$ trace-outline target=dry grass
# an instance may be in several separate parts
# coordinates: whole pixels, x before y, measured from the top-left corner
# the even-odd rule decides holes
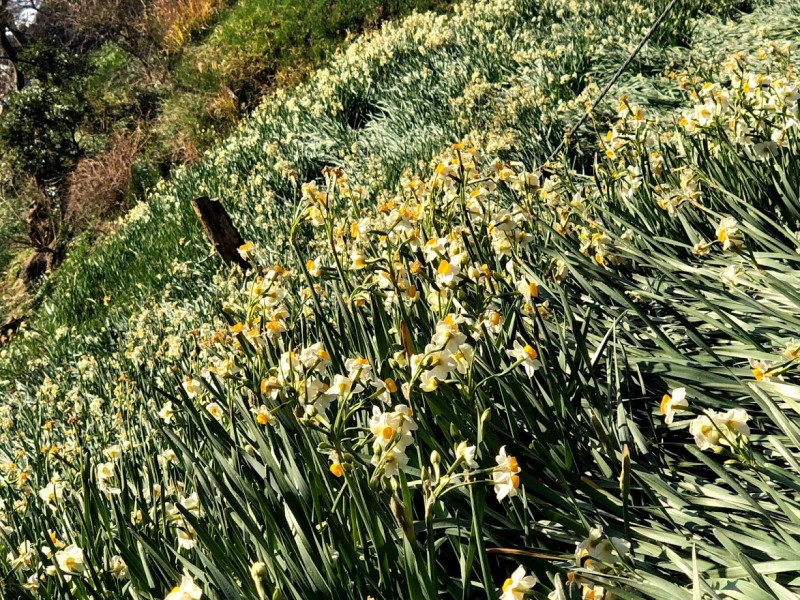
[[[161,25],[163,33],[163,47],[169,53],[174,53],[180,50],[189,42],[194,34],[206,27],[225,5],[225,0],[155,0],[154,5],[154,18]]]
[[[107,150],[93,157],[81,160],[69,177],[64,214],[65,225],[72,229],[82,229],[89,226],[95,221],[112,216],[121,206],[125,199],[131,183],[132,166],[143,140],[141,132],[137,130],[133,132],[125,132],[113,135]]]

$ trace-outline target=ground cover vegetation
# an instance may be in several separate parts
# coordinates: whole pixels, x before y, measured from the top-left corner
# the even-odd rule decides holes
[[[20,294],[20,286],[1,286],[6,312],[22,313],[43,275],[57,267],[76,238],[82,235],[90,242],[111,228],[111,222],[141,199],[150,187],[180,164],[196,162],[204,150],[231,131],[239,119],[250,112],[269,88],[295,85],[350,35],[412,11],[447,7],[446,0],[359,0],[341,1],[215,0],[49,0],[39,5],[35,22],[16,26],[11,10],[0,4],[0,65],[12,89],[0,96],[0,208],[4,217],[0,229],[0,267],[12,283],[18,274],[27,294]]]
[[[4,593],[19,597],[256,598],[362,597],[383,598],[795,598],[798,581],[799,406],[798,263],[800,252],[797,157],[798,145],[797,4],[788,0],[749,6],[681,2],[564,155],[545,165],[544,159],[667,4],[499,0],[457,5],[452,15],[417,14],[359,38],[294,91],[278,91],[198,165],[182,169],[133,209],[102,243],[74,251],[46,285],[41,310],[2,351],[2,526]],[[200,194],[220,197],[248,241],[238,250],[253,268],[227,270],[210,250],[188,202]]]

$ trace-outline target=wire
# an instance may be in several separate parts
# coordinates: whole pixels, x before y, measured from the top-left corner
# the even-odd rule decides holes
[[[584,123],[588,117],[597,107],[613,86],[650,38],[657,30],[661,24],[677,3],[679,0],[672,0],[656,20],[636,47],[618,69],[591,106],[564,136],[559,144],[547,158],[546,163],[550,163],[565,147],[572,137]]]

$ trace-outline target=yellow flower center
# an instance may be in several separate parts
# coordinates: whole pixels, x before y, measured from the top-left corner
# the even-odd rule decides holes
[[[260,385],[260,390],[262,394],[266,394],[269,391],[274,387],[272,384],[271,380],[267,378],[263,378]]]
[[[512,578],[507,578],[503,584],[502,588],[503,592],[506,592],[513,584],[514,583]]]
[[[662,398],[660,406],[660,410],[661,414],[666,414],[667,410],[668,403],[670,402],[671,398],[672,397],[668,394],[664,394]]]
[[[343,474],[343,469],[340,463],[332,463],[329,469],[332,474],[337,478],[342,476]]]
[[[390,426],[386,426],[382,429],[381,434],[382,438],[388,440],[392,438],[394,434],[394,428]]]
[[[269,418],[267,414],[263,413],[259,413],[258,415],[257,413],[256,419],[257,423],[261,425],[267,425],[269,422]]]
[[[451,266],[449,262],[442,259],[438,266],[437,271],[438,275],[446,275],[451,271]]]
[[[757,381],[761,381],[764,379],[765,375],[764,371],[760,368],[755,368],[751,370],[754,377]]]
[[[393,379],[389,378],[387,378],[384,382],[386,388],[390,393],[394,393],[397,391],[397,387],[396,383]]]
[[[526,344],[523,349],[529,360],[535,360],[538,358],[538,354],[536,350],[531,346]]]

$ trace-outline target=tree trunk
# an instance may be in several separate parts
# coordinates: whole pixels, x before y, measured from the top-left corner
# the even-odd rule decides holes
[[[42,198],[40,197],[33,200],[30,206],[27,218],[28,233],[32,246],[37,249],[50,248],[56,240],[56,232],[53,226],[52,214],[49,204]]]
[[[18,65],[19,53],[19,49],[9,38],[9,34],[14,37],[14,42],[22,48],[26,40],[25,36],[16,26],[14,18],[7,8],[7,0],[0,0],[0,47],[3,51],[4,57],[11,65],[14,70],[16,81],[16,89],[19,90],[23,88],[25,84],[25,78],[24,74]]]
[[[193,208],[207,236],[210,240],[215,250],[228,266],[237,265],[246,270],[252,265],[242,257],[238,249],[245,243],[219,199],[210,199],[204,195],[192,201]]]

